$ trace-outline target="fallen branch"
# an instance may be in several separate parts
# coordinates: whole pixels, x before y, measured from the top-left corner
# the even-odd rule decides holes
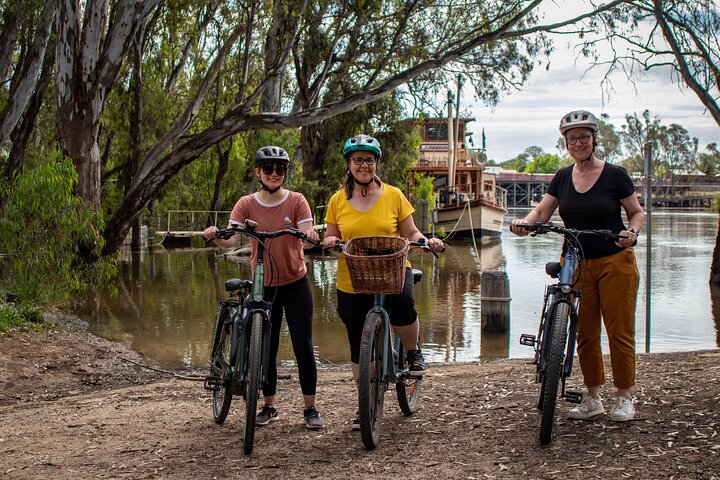
[[[136,365],[146,369],[169,375],[181,380],[198,381],[205,381],[205,376],[191,376],[181,375],[174,372],[157,368],[144,364],[122,357],[120,359],[125,361]]]

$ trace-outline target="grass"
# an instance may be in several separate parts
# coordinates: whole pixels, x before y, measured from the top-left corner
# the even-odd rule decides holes
[[[6,333],[11,330],[28,330],[39,331],[46,328],[42,312],[39,308],[30,306],[18,306],[7,304],[0,304],[0,333]]]

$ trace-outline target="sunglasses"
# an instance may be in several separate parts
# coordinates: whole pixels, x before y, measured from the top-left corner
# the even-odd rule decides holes
[[[284,176],[287,172],[287,166],[282,165],[264,164],[260,168],[265,175],[270,175],[274,173],[279,176]]]

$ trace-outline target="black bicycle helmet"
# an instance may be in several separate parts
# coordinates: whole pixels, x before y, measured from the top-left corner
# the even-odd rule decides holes
[[[264,146],[256,151],[255,160],[255,167],[269,162],[276,163],[282,163],[289,164],[290,160],[287,152],[283,148],[275,146]]]

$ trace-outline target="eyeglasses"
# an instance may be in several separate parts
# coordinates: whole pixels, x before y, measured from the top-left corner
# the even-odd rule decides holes
[[[580,144],[584,145],[588,143],[592,137],[592,135],[583,135],[585,136],[575,137],[568,137],[567,136],[566,141],[568,145],[575,145],[578,141],[579,139],[580,143]]]
[[[279,176],[284,176],[287,171],[287,166],[281,165],[267,164],[263,164],[261,167],[262,172],[266,175],[270,175],[274,173]]]
[[[363,163],[367,163],[369,167],[370,166],[375,165],[377,160],[375,157],[352,157],[351,159],[354,164],[360,167]]]

